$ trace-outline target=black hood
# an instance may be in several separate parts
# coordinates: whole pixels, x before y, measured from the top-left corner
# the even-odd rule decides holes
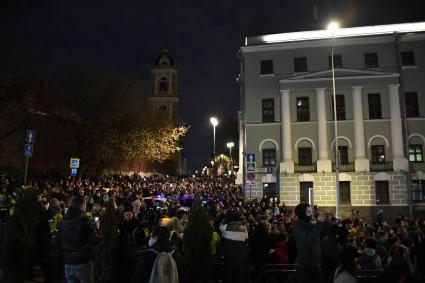
[[[308,203],[301,203],[297,205],[295,209],[295,213],[297,216],[299,218],[303,220],[308,223],[309,221],[310,223],[311,217],[306,216],[306,208],[310,206]]]

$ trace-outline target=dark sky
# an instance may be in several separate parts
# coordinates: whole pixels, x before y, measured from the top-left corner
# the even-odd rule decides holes
[[[166,44],[175,60],[179,73],[179,93],[181,105],[181,118],[192,127],[184,140],[185,152],[192,168],[203,166],[212,150],[212,130],[208,118],[215,113],[222,122],[217,129],[217,151],[225,150],[224,143],[231,138],[237,143],[236,112],[239,108],[239,87],[235,80],[239,72],[239,63],[235,54],[244,41],[244,36],[317,29],[324,28],[332,14],[339,19],[343,27],[419,21],[425,21],[425,0],[419,0],[315,0],[278,0],[266,1],[230,0],[176,0],[172,1],[160,0],[70,0],[66,1],[48,0],[8,0],[0,5],[0,53],[13,54],[37,72],[49,75],[60,72],[74,60],[86,58],[105,67],[138,79],[147,80],[155,59]],[[318,20],[313,19],[313,3],[318,6]]]

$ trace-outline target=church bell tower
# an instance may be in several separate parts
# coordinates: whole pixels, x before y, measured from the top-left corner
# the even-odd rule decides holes
[[[179,105],[179,99],[177,95],[177,82],[178,72],[174,66],[174,59],[169,55],[169,51],[167,49],[163,49],[160,55],[156,61],[156,65],[151,71],[151,93],[150,98],[153,108],[154,118],[160,122],[177,123],[178,119]]]

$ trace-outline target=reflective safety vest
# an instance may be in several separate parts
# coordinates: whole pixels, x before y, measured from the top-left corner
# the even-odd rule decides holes
[[[16,200],[12,198],[10,201],[9,216],[13,216],[14,214],[15,207],[16,201]]]
[[[49,229],[50,227],[50,232],[53,233],[57,231],[58,227],[58,225],[62,219],[62,215],[61,215],[58,213],[56,213],[52,218],[48,219]]]
[[[173,239],[173,235],[176,234],[177,234],[177,233],[174,229],[170,231],[169,237],[169,241],[171,241]]]
[[[7,195],[5,194],[0,194],[0,211],[6,211],[8,210]]]

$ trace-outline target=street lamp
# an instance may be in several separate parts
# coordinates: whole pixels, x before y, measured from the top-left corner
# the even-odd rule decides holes
[[[234,142],[229,142],[225,145],[229,148],[229,154],[231,160],[232,158],[232,147],[234,147]]]
[[[211,116],[210,121],[213,127],[213,134],[214,148],[213,148],[214,150],[213,151],[215,157],[215,148],[216,150],[215,143],[215,138],[216,134],[215,133],[215,129],[218,124],[218,119],[216,117],[212,117]]]
[[[230,164],[231,168],[230,167],[230,172],[233,173],[233,166],[232,151],[232,147],[234,147],[234,142],[229,142],[225,145],[229,148]]]
[[[327,28],[331,35],[331,62],[332,76],[333,98],[333,103],[334,121],[335,143],[335,166],[336,188],[336,211],[335,215],[338,220],[340,217],[339,205],[340,201],[339,190],[339,153],[338,142],[337,119],[336,99],[335,80],[334,56],[334,36],[336,31],[338,30],[339,26],[338,22],[334,21],[329,23]]]

